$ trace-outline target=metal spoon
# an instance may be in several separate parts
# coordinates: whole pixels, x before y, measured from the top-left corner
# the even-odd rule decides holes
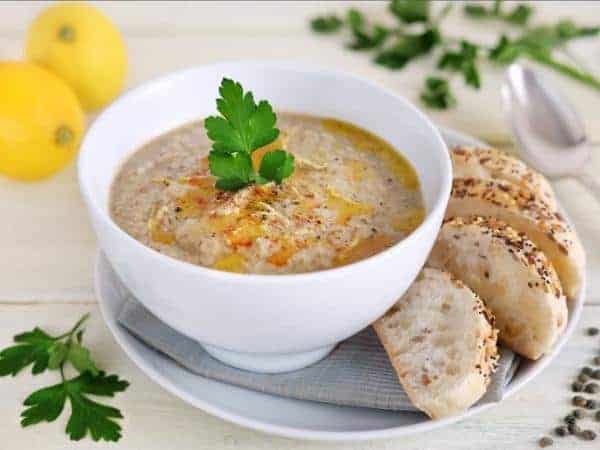
[[[522,158],[538,171],[549,177],[576,177],[600,202],[600,175],[593,175],[586,169],[591,156],[591,146],[586,136],[583,124],[577,113],[557,91],[549,86],[532,70],[513,63],[508,69],[502,89],[502,96],[504,111],[521,151]]]

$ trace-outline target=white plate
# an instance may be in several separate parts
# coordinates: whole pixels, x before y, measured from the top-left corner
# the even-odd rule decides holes
[[[336,406],[326,404],[283,398],[244,389],[204,378],[187,371],[168,358],[151,349],[132,336],[116,323],[116,319],[127,293],[104,256],[99,254],[95,272],[95,290],[105,321],[119,344],[140,369],[165,389],[198,408],[209,413],[242,426],[277,435],[301,439],[334,441],[375,439],[402,436],[427,431],[450,424],[490,407],[490,404],[474,407],[460,416],[434,421],[421,414]],[[534,362],[529,361],[521,364],[505,395],[511,395],[540,373],[554,358],[573,331],[579,319],[584,301],[585,279],[581,296],[572,305],[566,330],[552,353]],[[482,143],[473,138],[451,130],[441,130],[448,145],[474,145]]]

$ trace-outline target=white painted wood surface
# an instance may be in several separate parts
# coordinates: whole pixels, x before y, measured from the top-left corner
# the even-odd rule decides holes
[[[600,342],[583,336],[583,327],[600,324],[600,206],[574,181],[566,180],[555,183],[557,193],[576,225],[588,252],[588,294],[581,327],[554,363],[543,374],[514,397],[487,412],[453,426],[423,436],[370,443],[344,444],[305,443],[267,436],[232,425],[194,409],[156,386],[128,360],[104,328],[92,291],[92,269],[96,246],[78,191],[73,164],[57,176],[39,184],[23,184],[0,179],[0,348],[8,344],[12,334],[38,325],[59,331],[71,325],[85,310],[93,313],[87,339],[106,370],[117,372],[132,382],[130,389],[114,401],[125,413],[123,440],[113,448],[134,449],[299,449],[479,449],[534,448],[535,440],[569,410],[567,388],[577,368],[599,352]],[[343,38],[310,35],[306,19],[322,11],[348,7],[348,2],[315,2],[205,2],[201,4],[182,3],[140,2],[133,4],[105,3],[99,5],[123,30],[129,51],[130,69],[128,83],[130,87],[167,72],[192,65],[227,59],[291,59],[357,73],[416,100],[424,75],[432,70],[433,62],[424,58],[401,72],[390,72],[370,64],[368,56],[343,51]],[[18,424],[19,405],[29,392],[49,381],[46,377],[21,376],[0,381],[0,449],[36,449],[103,448],[103,444],[69,443],[62,431],[63,422],[22,430]],[[438,123],[451,126],[510,149],[509,135],[501,114],[499,90],[502,72],[498,69],[486,66],[482,91],[464,90],[457,82],[460,104],[454,111],[431,114]],[[23,2],[0,2],[0,59],[20,58],[27,25],[44,4]],[[590,136],[600,142],[600,94],[550,73],[549,77],[583,114]],[[568,16],[586,25],[600,22],[599,2],[536,2],[542,21]],[[492,43],[498,29],[491,24],[466,27],[457,10],[448,21],[447,29],[457,36],[466,35]],[[600,67],[600,44],[582,44],[575,49],[585,56],[592,67]],[[381,3],[353,2],[375,16],[382,17]],[[562,443],[561,448],[597,448],[597,441],[593,445],[572,439]],[[592,165],[600,172],[600,156],[596,151]]]

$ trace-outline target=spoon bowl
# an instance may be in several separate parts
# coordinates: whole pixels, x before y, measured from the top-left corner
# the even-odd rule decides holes
[[[582,171],[590,157],[590,150],[582,121],[576,112],[557,90],[545,83],[537,73],[518,64],[514,64],[509,67],[502,89],[502,98],[507,120],[520,147],[523,159],[539,171],[550,177],[576,176]]]

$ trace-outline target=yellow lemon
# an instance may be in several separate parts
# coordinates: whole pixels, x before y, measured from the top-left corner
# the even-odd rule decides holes
[[[73,88],[85,110],[96,110],[106,105],[118,95],[124,84],[127,67],[126,49],[120,33],[108,18],[98,10],[88,5],[75,3],[66,3],[49,7],[36,18],[28,31],[26,53],[28,59],[53,71],[61,77]]]
[[[51,175],[65,166],[77,152],[84,128],[84,114],[75,94],[64,81],[52,73],[36,65],[23,62],[0,62],[0,174],[20,180],[35,180]]]

